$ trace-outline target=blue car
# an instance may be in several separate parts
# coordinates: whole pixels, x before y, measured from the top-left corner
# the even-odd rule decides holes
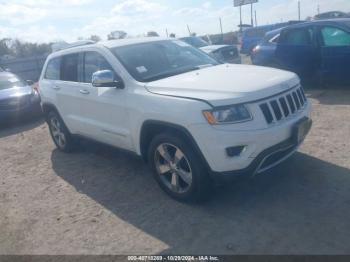
[[[252,62],[254,65],[269,66],[273,67],[274,66],[275,58],[275,53],[279,37],[282,30],[283,29],[278,29],[267,33],[266,34],[263,40],[252,50],[251,57]]]
[[[327,83],[350,84],[350,19],[335,19],[333,20],[315,21],[286,27],[282,29],[275,45],[275,52],[268,51],[268,56],[273,59],[264,60],[267,62],[259,63],[261,65],[271,66],[292,71],[298,74],[303,81],[317,83]],[[253,59],[255,64],[257,60]],[[261,53],[259,56],[263,56]]]
[[[241,53],[250,55],[254,47],[261,41],[262,41],[266,33],[271,31],[295,24],[303,23],[305,21],[288,21],[290,22],[278,23],[270,25],[259,26],[246,29],[243,33],[242,36],[242,40]]]
[[[0,126],[7,121],[12,121],[16,120],[20,118],[29,117],[41,114],[40,99],[39,93],[30,86],[31,83],[28,83],[22,80],[17,76],[11,73],[3,71],[0,71]]]

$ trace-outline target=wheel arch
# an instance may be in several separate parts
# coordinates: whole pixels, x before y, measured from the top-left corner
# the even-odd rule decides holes
[[[48,114],[53,111],[58,114],[59,117],[63,123],[65,127],[68,131],[70,134],[70,131],[68,127],[64,121],[59,111],[55,105],[51,103],[45,102],[46,103],[42,103],[42,110],[44,114],[46,122],[48,122]]]
[[[157,135],[163,133],[172,133],[177,135],[184,139],[188,143],[191,145],[196,153],[200,158],[205,166],[210,170],[209,165],[195,140],[189,131],[183,126],[167,122],[154,120],[146,120],[142,125],[140,133],[140,143],[139,143],[141,155],[144,161],[148,161],[147,157],[148,149],[150,145],[153,138]]]

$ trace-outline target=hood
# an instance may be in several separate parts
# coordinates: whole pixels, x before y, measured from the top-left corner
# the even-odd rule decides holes
[[[30,86],[27,86],[23,87],[18,87],[10,88],[2,90],[0,90],[0,100],[6,99],[14,97],[19,97],[29,95],[33,93],[33,91],[31,87]]]
[[[214,106],[220,106],[240,103],[244,103],[262,99],[285,91],[299,84],[299,78],[293,73],[276,69],[247,65],[235,65],[223,64],[215,66],[204,68],[200,70],[194,71],[147,83],[145,87],[149,92],[162,95],[183,97],[193,99],[205,100]]]

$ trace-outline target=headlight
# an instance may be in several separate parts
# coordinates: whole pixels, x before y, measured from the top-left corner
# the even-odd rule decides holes
[[[247,108],[243,105],[234,105],[232,106],[224,107],[211,110],[203,111],[204,116],[210,124],[215,125],[224,124],[228,124],[242,122],[252,120],[252,117],[250,113]]]

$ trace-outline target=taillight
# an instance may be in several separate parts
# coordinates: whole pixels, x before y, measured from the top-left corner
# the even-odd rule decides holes
[[[33,84],[32,87],[32,88],[35,93],[39,93],[39,83],[37,82]]]
[[[253,55],[259,52],[260,47],[259,46],[255,46],[257,47],[253,48],[252,53]]]

